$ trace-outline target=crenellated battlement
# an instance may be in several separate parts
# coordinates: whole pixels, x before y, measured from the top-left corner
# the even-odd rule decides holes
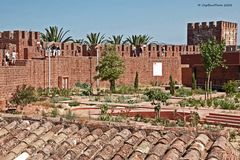
[[[196,29],[218,29],[216,28],[220,29],[224,27],[233,28],[237,28],[237,23],[222,21],[218,21],[216,22],[213,21],[209,22],[204,22],[198,23],[200,22],[192,23],[188,23],[187,28],[189,29],[187,30]]]
[[[208,22],[210,23],[205,22],[199,23],[200,22],[194,23],[188,23],[187,28],[187,44],[190,45],[199,45],[199,44],[208,40],[214,38],[219,42],[224,40],[225,41],[225,45],[232,50],[236,50],[237,42],[237,23],[222,21],[219,21],[215,22]]]
[[[7,31],[1,32],[0,37],[0,49],[7,49],[12,51],[15,48],[19,54],[19,59],[29,59],[33,58],[42,57],[42,58],[47,56],[47,48],[51,48],[52,44],[60,48],[60,56],[64,57],[87,56],[97,56],[97,49],[91,49],[91,47],[87,45],[82,45],[77,43],[69,42],[65,43],[55,42],[40,42],[40,32],[34,32],[22,31],[16,30],[18,31]],[[116,49],[119,54],[123,57],[127,58],[128,57],[145,57],[149,58],[168,57],[178,57],[182,54],[198,54],[199,50],[198,46],[188,45],[161,45],[153,44],[137,46],[129,45],[116,45]],[[104,44],[98,47],[99,55],[101,55],[106,46]]]
[[[12,31],[6,31],[0,32],[0,39],[5,39],[20,40],[40,40],[40,33],[35,31],[25,31],[16,30]]]

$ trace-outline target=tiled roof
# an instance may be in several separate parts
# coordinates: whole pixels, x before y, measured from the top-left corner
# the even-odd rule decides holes
[[[202,159],[215,160],[238,160],[238,153],[232,146],[224,135],[218,134],[213,135],[213,134],[205,132],[198,133],[185,130],[162,130],[155,127],[146,128],[135,126],[126,127],[129,125],[110,125],[104,122],[78,123],[56,123],[48,121],[36,121],[19,119],[10,121],[2,120],[0,123],[0,159],[6,160],[19,159],[43,160],[47,159],[52,160],[69,160],[73,159],[86,160],[92,159],[97,160],[104,160],[108,159],[119,160],[124,160],[128,159],[133,160],[140,160],[144,159],[149,160],[179,160],[198,160]]]

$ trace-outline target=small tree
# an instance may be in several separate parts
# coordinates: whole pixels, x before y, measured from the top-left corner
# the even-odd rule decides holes
[[[174,82],[171,74],[169,78],[170,79],[169,83],[170,89],[170,93],[171,95],[175,95],[175,80]]]
[[[156,114],[156,118],[159,119],[160,117],[161,103],[166,103],[166,102],[169,97],[169,95],[165,93],[164,93],[159,89],[151,89],[144,93],[144,95],[146,95],[151,102],[152,100],[152,105],[154,105],[154,110]],[[157,102],[157,103],[154,102],[158,101]]]
[[[204,66],[207,76],[206,93],[206,97],[208,100],[210,88],[210,82],[211,74],[214,69],[218,67],[223,66],[223,52],[225,48],[225,46],[224,42],[220,42],[219,44],[216,40],[208,40],[207,42],[203,43],[201,43],[200,48],[203,59]]]
[[[136,72],[136,74],[134,84],[134,89],[137,90],[138,90],[139,82],[138,76],[138,72]]]
[[[197,127],[198,124],[200,120],[200,117],[198,113],[196,112],[191,112],[190,115],[190,123],[192,127]]]
[[[192,76],[192,90],[198,89],[197,88],[197,84],[195,74],[193,71]]]
[[[154,110],[156,114],[156,118],[159,119],[160,119],[160,115],[161,105],[159,102],[156,106],[155,104]]]
[[[110,83],[110,88],[111,92],[115,92],[115,82],[120,76],[124,71],[124,65],[123,61],[116,51],[115,47],[111,46],[107,46],[103,54],[103,56],[100,60],[99,64],[96,68],[97,71],[99,71],[99,74],[94,78],[98,79],[99,78],[104,81],[109,81]]]

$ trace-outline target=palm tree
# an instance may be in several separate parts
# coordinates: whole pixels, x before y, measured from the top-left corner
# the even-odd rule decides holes
[[[83,39],[77,39],[73,41],[75,42],[73,43],[84,44],[85,44],[85,40]]]
[[[46,42],[63,42],[63,43],[65,42],[72,41],[72,36],[70,36],[66,38],[65,37],[66,35],[69,31],[70,30],[64,31],[62,27],[60,30],[59,30],[57,26],[50,26],[49,28],[45,28],[46,34],[42,33],[41,34],[41,39]]]
[[[147,35],[131,35],[133,36],[129,36],[125,41],[125,42],[135,46],[143,45],[144,44],[148,44],[152,38],[153,37],[151,37]]]
[[[96,46],[97,45],[105,42],[105,37],[103,34],[102,36],[100,32],[97,33],[93,33],[87,34],[87,41],[85,41],[85,43],[91,46]]]
[[[114,45],[118,45],[122,44],[123,39],[123,35],[115,35],[117,36],[113,35],[111,36],[113,37],[109,37],[107,41],[109,43]]]

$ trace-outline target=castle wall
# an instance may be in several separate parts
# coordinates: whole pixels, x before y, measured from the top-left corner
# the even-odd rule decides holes
[[[227,67],[227,69],[222,67],[219,67],[214,70],[211,75],[211,80],[214,88],[219,88],[226,82],[230,80],[239,80],[240,78],[240,52],[227,52],[223,54],[224,63]],[[200,86],[204,86],[205,82],[207,79],[206,73],[204,68],[203,61],[201,54],[187,54],[185,55],[181,55],[181,64],[184,65],[188,64],[190,66],[186,68],[182,68],[182,81],[183,85],[191,87],[192,85],[192,81],[191,83],[192,77],[192,73],[194,72],[196,76],[197,84]]]
[[[181,83],[181,74],[180,61],[179,57],[171,58],[167,58],[161,61],[161,60],[152,58],[152,59],[142,57],[137,59],[133,58],[124,58],[124,62],[126,66],[125,72],[118,81],[117,84],[132,85],[134,82],[135,74],[138,70],[139,74],[139,81],[141,85],[150,85],[151,83],[166,84],[168,83],[170,74],[172,74],[174,79],[179,83]],[[36,87],[48,87],[48,59],[42,60],[35,59],[37,60],[29,60],[26,64],[26,66],[18,66],[0,67],[0,97],[9,97],[14,91],[18,85],[27,84]],[[96,58],[89,59],[88,57],[61,57],[57,58],[51,58],[51,87],[59,87],[59,77],[67,77],[69,81],[68,87],[74,86],[77,81],[89,83],[91,77],[92,84],[96,87],[96,83],[93,77],[95,74]],[[157,62],[160,61],[163,63],[163,76],[159,77],[153,77],[152,73],[154,69],[152,68],[153,62]],[[100,87],[108,87],[108,83],[100,82]],[[92,69],[89,67],[91,62]]]

